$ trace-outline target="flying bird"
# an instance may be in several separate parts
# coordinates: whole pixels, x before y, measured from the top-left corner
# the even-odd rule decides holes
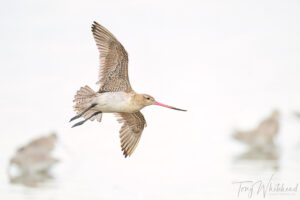
[[[100,53],[100,66],[99,81],[100,87],[97,93],[88,86],[81,87],[76,93],[74,101],[75,103],[74,108],[78,115],[72,118],[70,122],[83,116],[84,120],[77,123],[72,126],[73,127],[81,125],[88,120],[96,120],[100,122],[102,117],[102,113],[113,113],[118,117],[118,122],[123,124],[119,132],[120,133],[121,147],[125,158],[133,153],[141,137],[144,127],[146,127],[146,121],[140,110],[146,106],[155,105],[161,106],[172,109],[182,111],[187,111],[157,102],[153,97],[147,94],[140,94],[135,92],[130,85],[128,74],[128,54],[120,42],[116,38],[116,37],[105,28],[96,22],[94,22],[92,26],[92,32],[97,46]]]

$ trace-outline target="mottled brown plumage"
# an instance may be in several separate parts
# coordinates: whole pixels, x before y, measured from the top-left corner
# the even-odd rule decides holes
[[[121,128],[120,133],[121,146],[124,156],[126,157],[131,155],[135,149],[141,137],[144,127],[146,127],[146,122],[142,113],[139,111],[140,112],[132,113],[117,113],[116,115],[118,118],[118,122],[123,124]]]
[[[92,26],[92,30],[95,41],[100,52],[100,68],[99,79],[98,83],[101,83],[100,87],[99,92],[114,92],[123,91],[128,92],[132,90],[129,80],[128,75],[128,55],[126,51],[120,42],[105,28],[96,22]]]
[[[186,111],[157,102],[150,95],[144,94],[137,94],[131,87],[128,76],[128,54],[120,42],[116,38],[116,37],[105,28],[96,22],[94,22],[92,26],[92,32],[97,46],[100,53],[100,66],[99,79],[97,83],[100,83],[100,88],[96,94],[89,86],[82,87],[76,94],[74,99],[75,105],[74,107],[78,114],[69,121],[72,121],[80,117],[86,118],[83,121],[76,123],[73,127],[81,125],[87,121],[96,119],[100,122],[102,117],[102,113],[114,113],[118,116],[118,121],[123,124],[120,130],[121,147],[124,155],[126,157],[131,155],[135,149],[139,141],[144,128],[146,126],[146,122],[140,110],[146,106],[153,105],[157,105],[177,110]]]

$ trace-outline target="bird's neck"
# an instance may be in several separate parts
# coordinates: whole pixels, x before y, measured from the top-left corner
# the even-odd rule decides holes
[[[138,94],[134,92],[134,93],[131,94],[131,102],[132,106],[136,107],[138,110],[139,110],[145,107],[145,105],[143,103],[143,96],[140,94]]]

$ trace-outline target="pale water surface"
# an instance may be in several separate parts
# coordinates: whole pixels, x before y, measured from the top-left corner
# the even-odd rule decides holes
[[[300,1],[276,1],[272,0],[248,1],[150,1],[146,2],[138,1],[19,1],[13,0],[0,3],[1,46],[0,102],[0,200],[41,200],[156,199],[249,199],[248,192],[238,194],[238,185],[232,183],[239,181],[267,181],[273,176],[272,183],[281,183],[291,187],[300,182],[300,121],[291,114],[300,108],[299,80],[300,52]],[[156,107],[148,107],[143,110],[148,125],[133,156],[124,160],[120,150],[118,131],[120,127],[112,115],[104,115],[102,123],[90,122],[73,130],[68,122],[74,114],[72,110],[72,99],[77,89],[86,84],[97,90],[98,53],[89,28],[94,19],[113,32],[129,52],[129,74],[132,86],[136,91],[149,93],[159,101],[189,110],[185,113]],[[8,161],[17,147],[40,135],[46,134],[56,130],[60,140],[55,154],[61,161],[51,172],[53,177],[35,187],[28,187],[21,184],[11,184],[6,174]],[[231,132],[237,128],[249,129],[271,113],[275,107],[281,111],[281,128],[276,140],[279,159],[271,161],[252,161],[237,158],[248,149],[231,139]],[[299,187],[296,192],[267,194],[267,199],[300,199]],[[252,197],[256,199],[264,198],[261,193]]]

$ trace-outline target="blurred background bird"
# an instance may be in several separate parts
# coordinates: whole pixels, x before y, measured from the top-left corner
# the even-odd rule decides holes
[[[14,156],[10,160],[8,171],[9,175],[11,166],[16,166],[21,174],[32,175],[32,174],[41,173],[47,172],[54,164],[58,163],[59,160],[51,155],[52,151],[54,150],[57,139],[56,133],[52,133],[52,134],[35,139],[30,142],[22,147],[18,148]]]
[[[265,119],[261,122],[259,124],[255,129],[247,131],[235,131],[233,134],[233,138],[252,147],[261,148],[267,148],[265,147],[274,145],[274,141],[275,137],[278,133],[280,125],[279,120],[279,112],[278,110],[274,110],[270,116],[266,119]]]

